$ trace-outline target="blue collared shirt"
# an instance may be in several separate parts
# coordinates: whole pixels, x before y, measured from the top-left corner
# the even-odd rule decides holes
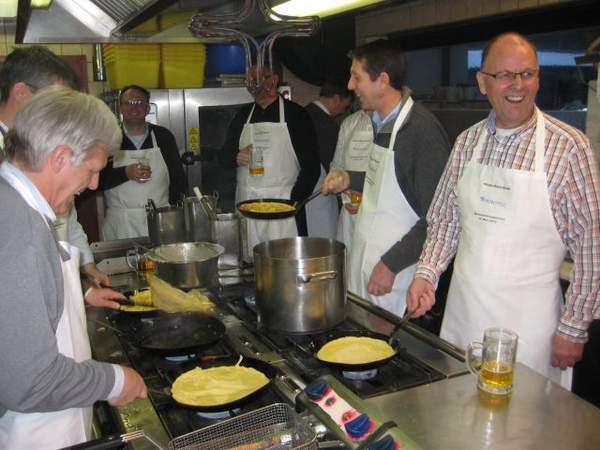
[[[373,111],[372,118],[377,133],[382,129],[384,125],[395,120],[399,113],[402,106],[404,102],[404,97],[389,114],[385,118],[381,118],[377,111]]]

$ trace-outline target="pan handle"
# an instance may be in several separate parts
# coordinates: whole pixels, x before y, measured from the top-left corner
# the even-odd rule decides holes
[[[337,271],[324,271],[322,272],[318,272],[307,274],[298,274],[296,277],[296,284],[306,284],[312,281],[316,281],[336,279],[337,277]]]

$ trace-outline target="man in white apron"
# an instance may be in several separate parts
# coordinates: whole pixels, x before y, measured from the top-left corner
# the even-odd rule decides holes
[[[331,165],[331,170],[343,170],[355,172],[366,172],[368,161],[369,153],[373,140],[374,133],[370,115],[362,109],[348,116],[341,125],[335,152]],[[344,243],[348,251],[350,247],[357,214],[360,202],[352,202],[352,192],[348,190],[342,194],[342,202],[343,206],[339,214],[336,233],[337,240]],[[361,198],[354,194],[355,198]]]
[[[598,284],[600,269],[598,261],[600,214],[598,209],[600,186],[597,162],[589,142],[581,132],[539,111],[534,104],[539,85],[539,68],[535,47],[524,36],[508,32],[492,40],[485,49],[480,70],[477,75],[480,89],[494,106],[489,118],[471,127],[459,136],[427,217],[429,222],[428,235],[408,297],[409,308],[418,316],[431,307],[437,279],[455,252],[456,259],[441,332],[442,337],[462,348],[471,341],[482,339],[484,328],[500,326],[514,330],[519,336],[517,360],[570,389],[570,370],[561,372],[580,359],[587,328],[594,314],[600,314]],[[574,260],[572,281],[564,305],[559,282],[559,267],[568,249]]]
[[[185,178],[175,139],[171,132],[163,127],[145,122],[150,108],[150,92],[139,86],[132,85],[122,89],[119,97],[120,107],[123,118],[123,143],[101,175],[100,189],[104,191],[106,211],[101,231],[103,240],[109,240],[147,236],[148,230],[145,206],[150,198],[158,208],[176,203],[184,195],[186,187]]]
[[[3,257],[0,262],[0,352],[3,356],[3,365],[0,377],[0,449],[55,449],[76,444],[89,439],[91,430],[91,407],[95,401],[108,399],[114,405],[124,404],[146,394],[146,387],[140,376],[130,369],[91,360],[82,292],[79,276],[79,253],[77,248],[65,242],[56,242],[49,225],[58,215],[67,213],[76,194],[87,188],[96,189],[98,181],[98,175],[112,149],[118,147],[120,136],[117,122],[109,108],[98,99],[61,87],[54,87],[39,93],[17,114],[7,150],[11,158],[0,165],[0,229]]]
[[[39,46],[15,49],[6,57],[0,69],[0,156],[4,155],[4,138],[11,126],[17,113],[31,98],[41,88],[56,84],[68,86],[74,89],[78,88],[77,76],[71,68],[62,60],[45,47]],[[96,267],[86,234],[78,220],[74,206],[69,215],[62,218],[61,222],[64,240],[77,247],[80,251],[80,257],[81,271],[87,275],[95,284],[109,286],[110,278]]]
[[[230,124],[225,143],[219,157],[220,164],[227,167],[237,167],[236,202],[252,199],[265,198],[278,198],[296,201],[306,198],[312,193],[319,176],[319,165],[316,136],[309,117],[304,108],[279,96],[277,89],[278,75],[265,68],[262,87],[255,95],[255,102],[240,110]],[[255,245],[267,240],[306,235],[306,220],[304,211],[300,211],[294,218],[275,220],[260,220],[246,219],[247,233],[247,258],[252,260],[252,250]],[[251,69],[250,75],[256,77],[256,67]]]
[[[402,53],[386,41],[376,41],[354,50],[349,88],[357,93],[363,107],[374,111],[371,117],[376,133],[370,147],[366,175],[333,170],[326,178],[323,189],[325,193],[338,192],[349,187],[363,192],[349,253],[348,289],[358,295],[369,299],[379,306],[399,316],[404,315],[406,290],[412,278],[415,266],[425,234],[424,217],[448,155],[449,142],[439,122],[423,107],[414,103],[407,88],[403,88],[404,63]]]
[[[321,187],[325,176],[329,170],[336,146],[340,127],[336,119],[347,111],[352,101],[352,93],[343,85],[332,82],[325,82],[320,90],[319,98],[306,106],[305,108],[311,119],[316,132],[319,148],[319,153],[321,165],[321,174],[316,186]],[[333,196],[320,196],[306,204],[308,235],[312,237],[323,237],[335,240],[339,211],[337,199]]]

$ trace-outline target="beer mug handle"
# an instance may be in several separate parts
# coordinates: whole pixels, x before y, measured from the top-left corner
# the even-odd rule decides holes
[[[482,364],[483,350],[483,343],[475,341],[468,345],[466,353],[466,363],[469,370],[473,375],[478,376]],[[477,352],[479,355],[478,357]]]
[[[125,255],[127,265],[136,272],[138,272],[138,266],[139,254],[137,253],[137,249],[128,249],[126,253],[126,257]],[[133,263],[132,264],[131,259],[133,259]]]

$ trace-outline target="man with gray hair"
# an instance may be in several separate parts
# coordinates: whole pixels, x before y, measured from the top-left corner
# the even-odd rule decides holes
[[[64,61],[45,47],[41,46],[32,46],[13,50],[6,58],[0,68],[0,160],[3,153],[5,135],[11,127],[17,113],[33,96],[40,89],[55,84],[68,86],[75,90],[79,89],[79,82],[75,73]],[[111,284],[108,276],[97,269],[93,259],[93,255],[88,243],[87,236],[78,221],[74,205],[65,215],[59,217],[54,224],[55,233],[80,249],[81,253],[81,270],[96,286]],[[87,299],[90,303],[100,306],[117,306],[110,300],[106,290],[94,289],[88,293]]]
[[[143,379],[130,368],[98,362],[91,359],[79,273],[77,248],[65,242],[57,242],[50,228],[57,214],[65,214],[72,205],[75,195],[86,189],[96,189],[100,170],[104,167],[110,154],[120,146],[121,134],[116,118],[105,104],[98,99],[60,86],[45,88],[20,109],[8,134],[6,151],[7,159],[0,166],[0,317],[0,353],[3,359],[0,376],[0,448],[23,449],[54,449],[72,445],[90,439],[91,407],[97,400],[107,400],[113,405],[123,405],[147,394]]]

